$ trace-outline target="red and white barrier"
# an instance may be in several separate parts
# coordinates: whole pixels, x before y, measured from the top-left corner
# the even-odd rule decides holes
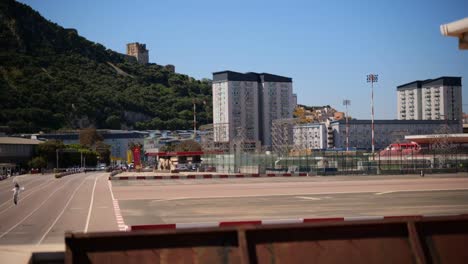
[[[109,177],[109,180],[161,180],[182,179],[212,179],[235,178],[248,178],[271,177],[304,177],[308,176],[307,173],[299,173],[295,174],[287,173],[281,174],[205,174],[171,175],[166,175],[144,176],[121,176]]]
[[[355,221],[389,220],[394,219],[419,219],[446,216],[468,216],[468,214],[441,214],[439,215],[413,215],[391,216],[368,216],[346,217],[310,218],[284,219],[257,220],[239,221],[206,222],[194,223],[159,224],[151,225],[134,225],[129,228],[130,231],[143,230],[172,229],[202,228],[215,227],[224,227],[248,225],[267,225],[290,224],[311,223],[332,222]]]

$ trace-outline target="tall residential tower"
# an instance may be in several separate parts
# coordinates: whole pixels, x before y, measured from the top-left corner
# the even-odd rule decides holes
[[[296,98],[292,91],[292,80],[291,78],[265,73],[257,73],[249,72],[245,74],[231,71],[213,72],[213,116],[214,138],[215,142],[228,142],[234,139],[241,130],[246,140],[255,141],[260,141],[262,145],[271,146],[271,126],[273,120],[278,119],[291,118],[296,104]]]
[[[461,77],[441,77],[436,79],[430,79],[422,81],[414,81],[397,87],[398,103],[397,108],[399,120],[462,120],[462,90]]]

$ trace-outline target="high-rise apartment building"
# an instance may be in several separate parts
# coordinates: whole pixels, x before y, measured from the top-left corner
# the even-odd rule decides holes
[[[397,104],[398,119],[403,120],[462,120],[462,90],[461,77],[441,77],[436,79],[430,79],[422,81],[416,81],[402,85],[397,87],[398,105]]]
[[[260,141],[262,145],[271,146],[271,126],[273,120],[278,119],[292,118],[292,114],[296,105],[296,99],[292,92],[292,80],[291,78],[265,73],[256,73],[250,72],[245,74],[231,71],[213,72],[213,120],[214,138],[215,142],[228,142],[232,140],[242,132],[241,136],[250,141]]]
[[[146,44],[141,44],[137,42],[133,43],[131,43],[127,44],[127,55],[135,57],[139,63],[143,64],[147,64],[149,61],[149,52],[146,48]]]

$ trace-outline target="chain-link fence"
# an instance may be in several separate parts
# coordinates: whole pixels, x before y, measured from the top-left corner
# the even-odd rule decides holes
[[[293,173],[306,172],[313,175],[358,174],[411,174],[424,172],[425,173],[436,173],[459,172],[468,171],[468,150],[454,150],[449,152],[437,150],[413,150],[377,152],[373,155],[369,152],[355,151],[316,151],[305,154],[296,154],[282,155],[267,151],[263,153],[243,152],[235,151],[206,154],[202,156],[202,170],[207,171],[227,173],[253,173],[257,174],[288,172]]]

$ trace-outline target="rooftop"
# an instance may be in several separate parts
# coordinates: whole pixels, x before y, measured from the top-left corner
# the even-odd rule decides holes
[[[37,145],[43,142],[44,141],[29,139],[13,137],[0,137],[0,144],[6,144],[25,145]]]
[[[434,85],[455,86],[460,86],[462,85],[461,81],[461,77],[444,76],[434,79],[418,80],[401,85],[397,86],[397,90],[401,90],[411,88],[419,88],[426,87]]]
[[[233,71],[226,70],[226,71],[213,72],[213,82],[220,81],[241,81],[264,82],[292,82],[292,78],[288,77],[281,76],[268,73],[257,73],[253,72],[241,73]]]

